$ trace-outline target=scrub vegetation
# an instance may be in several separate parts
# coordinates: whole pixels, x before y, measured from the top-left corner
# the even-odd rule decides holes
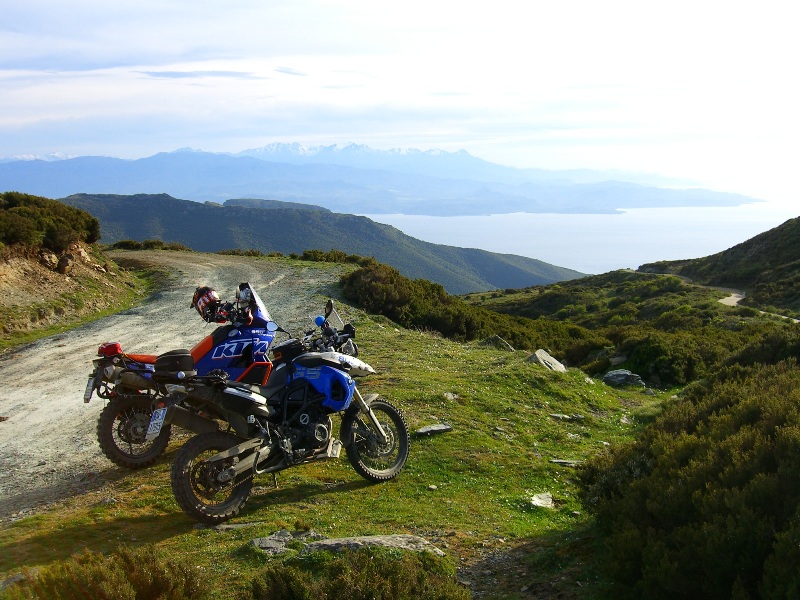
[[[431,281],[405,279],[391,266],[344,257],[352,267],[341,281],[341,296],[361,311],[355,321],[362,356],[380,372],[362,383],[365,393],[377,392],[402,407],[412,432],[425,425],[446,422],[453,430],[441,435],[413,435],[409,465],[396,480],[371,486],[338,460],[316,464],[260,481],[245,510],[226,528],[198,528],[175,504],[169,482],[169,466],[181,439],[149,470],[133,473],[110,470],[103,485],[30,516],[5,522],[0,529],[0,580],[18,575],[21,581],[0,591],[0,598],[58,597],[53,590],[70,587],[51,582],[82,580],[93,590],[149,585],[128,562],[133,555],[157,581],[166,572],[180,589],[199,589],[212,598],[462,598],[474,593],[484,598],[725,598],[748,599],[797,598],[800,588],[800,380],[800,332],[795,322],[761,313],[756,307],[729,307],[718,302],[724,293],[687,283],[674,275],[620,271],[554,285],[453,297]],[[390,551],[303,554],[299,545],[280,557],[263,554],[250,541],[281,529],[312,530],[329,537],[399,533],[419,534],[448,553],[444,558]],[[649,388],[615,389],[596,380],[611,367],[629,369],[641,375]],[[531,350],[541,346],[574,368],[557,374],[527,360]],[[489,336],[501,336],[517,350],[500,349],[480,343]],[[333,254],[309,253],[305,260],[331,260]],[[549,508],[534,500],[543,494],[553,500]]]

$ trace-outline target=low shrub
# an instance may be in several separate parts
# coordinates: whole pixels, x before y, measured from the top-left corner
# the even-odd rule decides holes
[[[99,553],[87,551],[70,559],[47,566],[35,573],[26,573],[21,580],[0,592],[0,598],[7,600],[40,599],[45,600],[84,600],[88,598],[95,600],[179,600],[187,598],[201,600],[209,597],[207,583],[201,573],[171,557],[167,559],[160,557],[151,545],[134,550],[122,546],[106,556]]]
[[[303,556],[297,556],[269,566],[253,581],[251,600],[313,600],[321,598],[332,600],[465,600],[471,597],[469,591],[457,582],[453,567],[445,560],[430,553],[414,553],[378,548],[366,548],[356,551],[348,551],[335,554],[321,552]]]
[[[0,243],[7,245],[41,246],[57,253],[63,252],[74,242],[94,243],[100,239],[100,228],[98,220],[85,211],[64,204],[55,200],[16,192],[0,192]]]
[[[580,476],[584,506],[594,514],[603,550],[599,554],[605,572],[615,581],[619,598],[794,598],[800,587],[800,572],[795,568],[800,559],[800,371],[793,360],[769,366],[731,367],[720,372],[709,384],[694,386],[686,398],[672,403],[632,444],[603,453],[582,468]]]

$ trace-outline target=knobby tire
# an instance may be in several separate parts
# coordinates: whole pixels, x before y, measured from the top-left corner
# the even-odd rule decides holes
[[[171,427],[167,425],[163,427],[158,437],[148,443],[145,438],[152,412],[152,399],[146,396],[120,395],[108,402],[102,411],[98,421],[97,430],[98,440],[102,451],[107,458],[119,466],[131,469],[138,469],[152,465],[165,450],[169,442]]]
[[[212,475],[232,465],[232,459],[225,460],[212,467],[206,464],[205,460],[216,454],[242,442],[242,439],[228,432],[218,431],[197,435],[189,440],[178,452],[171,469],[171,484],[176,501],[182,510],[197,521],[208,524],[216,524],[227,520],[238,514],[248,498],[252,488],[252,475],[241,481],[228,483],[227,485],[216,484]]]
[[[346,447],[347,458],[357,473],[369,481],[380,482],[389,480],[397,476],[405,465],[409,454],[410,443],[407,425],[401,411],[385,400],[376,398],[370,405],[378,420],[391,439],[386,443],[378,439],[379,435],[368,416],[361,412],[347,417],[345,439],[351,440]]]

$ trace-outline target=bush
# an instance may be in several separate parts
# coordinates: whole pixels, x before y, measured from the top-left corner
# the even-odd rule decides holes
[[[136,250],[163,250],[186,251],[191,251],[191,248],[178,242],[166,242],[156,239],[149,239],[141,242],[134,240],[121,240],[111,245],[111,249]]]
[[[86,212],[51,199],[14,192],[0,193],[0,243],[8,245],[18,244],[44,247],[58,253],[67,249],[71,243],[82,241],[89,243],[93,243],[100,239],[99,221]]]
[[[121,547],[107,556],[98,553],[87,551],[68,560],[45,567],[35,574],[27,573],[21,581],[0,592],[0,597],[10,600],[25,599],[60,600],[84,600],[89,597],[95,600],[181,600],[185,598],[200,599],[209,597],[207,584],[201,574],[173,558],[166,559],[158,556],[153,546],[148,546],[135,550]]]
[[[411,281],[393,267],[372,261],[342,278],[345,297],[360,304],[367,312],[382,315],[407,328],[436,331],[449,338],[461,341],[479,340],[498,335],[514,347],[521,349],[546,348],[549,352],[568,358],[571,364],[577,364],[592,351],[609,345],[610,341],[577,325],[546,320],[512,316],[469,305],[459,298],[448,295],[442,285],[421,279]]]
[[[771,366],[735,367],[723,370],[708,387],[695,386],[686,399],[675,402],[631,445],[608,452],[589,462],[580,472],[584,504],[596,517],[596,524],[604,550],[600,553],[603,568],[618,585],[619,598],[790,598],[800,587],[797,567],[800,527],[800,373],[794,360]]]
[[[471,594],[457,583],[453,568],[444,560],[430,553],[413,553],[376,548],[365,548],[357,551],[348,551],[336,554],[318,553],[288,559],[281,563],[272,564],[253,582],[251,599],[256,600],[312,600],[323,598],[330,600],[467,600]]]

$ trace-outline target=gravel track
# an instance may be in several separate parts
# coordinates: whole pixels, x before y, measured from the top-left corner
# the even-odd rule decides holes
[[[282,259],[259,259],[211,254],[155,251],[109,253],[120,264],[152,264],[167,270],[166,281],[159,290],[134,308],[5,353],[0,360],[0,381],[4,382],[5,391],[0,397],[0,476],[0,522],[18,518],[48,504],[100,486],[121,470],[102,455],[96,437],[97,419],[106,402],[95,396],[89,404],[84,404],[82,396],[98,345],[106,341],[119,341],[126,352],[156,354],[179,348],[190,348],[214,329],[203,322],[189,304],[195,288],[201,285],[210,285],[226,300],[232,300],[238,284],[248,280],[264,301],[274,320],[288,331],[299,332],[312,326],[313,317],[321,312],[328,297],[335,296],[340,271],[335,266],[313,263],[304,264]],[[345,317],[348,307],[339,306]]]

